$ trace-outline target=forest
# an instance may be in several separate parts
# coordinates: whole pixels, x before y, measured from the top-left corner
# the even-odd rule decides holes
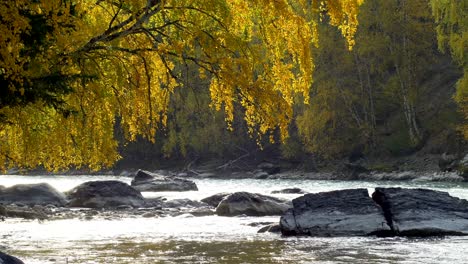
[[[97,170],[112,167],[155,167],[167,164],[184,165],[201,160],[282,159],[302,164],[365,157],[389,158],[415,154],[463,154],[468,133],[467,35],[468,5],[467,0],[398,0],[244,1],[228,0],[220,1],[122,0],[72,1],[68,0],[36,1],[21,0],[0,2],[1,33],[0,59],[0,164],[2,168],[42,168],[48,170],[84,169]]]

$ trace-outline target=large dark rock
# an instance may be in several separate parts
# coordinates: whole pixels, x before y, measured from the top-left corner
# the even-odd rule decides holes
[[[311,194],[307,194],[293,200],[293,208],[288,210],[280,219],[281,232],[285,235],[335,236],[357,236],[380,235],[387,235],[391,230],[386,221],[381,208],[370,198],[367,189],[351,189]]]
[[[197,191],[198,189],[196,185],[193,181],[188,180],[174,177],[167,177],[157,174],[142,170],[139,170],[134,178],[131,183],[132,187],[142,192],[148,191],[149,192],[179,191]]]
[[[373,199],[379,203],[385,211],[385,215],[396,235],[407,236],[424,236],[447,235],[468,235],[468,201],[453,197],[445,192],[423,189],[382,188],[377,188],[373,195]]]
[[[103,208],[111,208],[123,205],[128,205],[134,207],[140,207],[144,205],[145,201],[140,192],[123,182],[110,180],[108,181],[91,181],[83,183],[68,192],[69,206],[74,207]]]
[[[0,264],[24,264],[24,262],[17,258],[7,254],[0,252]]]
[[[291,206],[285,201],[277,198],[264,195],[245,192],[237,192],[227,196],[220,202],[216,208],[216,213],[221,216],[232,216],[243,215],[254,216],[277,215],[281,215]]]
[[[15,203],[29,205],[43,205],[52,204],[58,206],[63,206],[67,203],[64,193],[59,192],[50,185],[46,183],[40,183],[38,184],[20,184],[12,186],[8,188],[0,188],[0,203],[6,204],[10,204]]]
[[[217,207],[222,200],[227,196],[231,194],[231,193],[224,192],[222,193],[214,194],[214,195],[201,199],[201,202],[203,202],[211,206],[216,207]]]

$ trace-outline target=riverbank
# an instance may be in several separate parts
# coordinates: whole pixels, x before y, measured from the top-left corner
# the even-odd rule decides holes
[[[305,162],[294,162],[280,159],[258,160],[254,159],[248,160],[227,160],[214,159],[203,161],[185,163],[181,161],[177,164],[169,163],[164,166],[152,166],[134,167],[127,165],[127,167],[118,166],[114,168],[97,171],[81,170],[72,169],[64,172],[48,172],[41,169],[29,170],[20,170],[14,169],[10,170],[5,174],[14,175],[111,175],[129,177],[134,177],[138,170],[142,169],[168,176],[176,176],[182,178],[189,178],[238,179],[271,179],[338,180],[397,181],[436,181],[459,182],[468,181],[468,174],[466,169],[468,164],[468,155],[463,158],[447,155],[415,155],[410,156],[380,159],[376,158],[360,159],[353,162],[346,160],[336,160],[308,166]]]

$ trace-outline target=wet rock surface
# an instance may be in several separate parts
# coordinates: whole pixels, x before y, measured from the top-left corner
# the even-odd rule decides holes
[[[138,190],[142,192],[148,192],[152,191],[154,192],[177,191],[197,191],[198,189],[196,185],[193,181],[188,180],[174,177],[168,177],[146,171],[140,169],[131,183],[131,186]]]
[[[428,236],[451,235],[468,235],[468,201],[451,196],[447,193],[443,192],[425,189],[384,188],[377,188],[373,195],[373,199],[381,205],[385,213],[386,218],[396,235],[407,236]]]
[[[110,180],[112,181],[92,181],[83,183],[69,191],[67,194],[69,201],[69,207],[104,208],[114,208],[122,205],[126,205],[134,207],[141,207],[146,203],[140,192],[123,182]]]
[[[2,252],[0,252],[0,264],[24,264],[24,262],[17,258]]]
[[[307,192],[299,188],[284,188],[286,189],[276,190],[275,190],[270,193],[275,194],[303,194],[307,193]]]
[[[222,193],[214,194],[214,195],[201,199],[201,201],[205,203],[211,205],[209,206],[217,207],[222,200],[227,196],[231,194],[232,193],[224,192]]]
[[[280,219],[281,232],[285,235],[335,236],[354,236],[385,235],[391,231],[380,207],[369,197],[367,189],[350,189],[348,190],[343,190],[311,194],[307,194],[293,200],[293,208],[288,210]]]
[[[261,228],[256,232],[259,233],[268,233],[266,232],[273,233],[281,233],[281,228],[279,224],[271,224],[266,226],[265,226]]]
[[[280,215],[286,211],[287,209],[291,207],[286,201],[273,197],[259,194],[244,192],[236,192],[225,197],[219,204],[216,208],[216,214],[222,216],[235,216],[239,215],[256,216],[276,215]]]
[[[40,183],[38,184],[19,184],[6,188],[4,187],[0,188],[0,203],[4,204],[19,203],[27,205],[44,205],[51,204],[59,206],[64,206],[67,202],[65,196],[50,185],[46,183]]]

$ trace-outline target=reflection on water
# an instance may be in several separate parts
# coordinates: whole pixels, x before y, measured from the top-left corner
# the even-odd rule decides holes
[[[112,240],[84,240],[68,242],[61,246],[52,245],[52,250],[50,246],[40,245],[25,247],[18,247],[8,252],[22,257],[26,263],[112,263],[120,264],[131,263],[279,263],[422,263],[440,263],[444,264],[465,263],[468,256],[465,252],[468,240],[457,237],[451,237],[435,239],[377,238],[284,238],[268,235],[264,237],[254,236],[249,239],[228,241],[222,240],[181,240],[175,237],[166,240],[144,241],[129,238]]]
[[[276,234],[257,234],[258,226],[252,228],[251,224],[257,222],[277,222],[280,217],[222,217],[214,216],[196,217],[184,215],[178,217],[144,218],[127,218],[116,220],[93,219],[88,221],[74,219],[38,222],[15,219],[9,219],[1,223],[0,236],[0,250],[17,256],[29,263],[35,264],[44,263],[194,263],[375,263],[468,263],[468,238],[460,237],[451,237],[428,239],[386,238],[334,238],[282,237]],[[246,191],[268,194],[273,190],[291,187],[299,187],[310,192],[317,192],[348,188],[373,188],[377,186],[399,186],[412,188],[421,187],[442,190],[462,198],[468,198],[468,187],[466,183],[368,182],[274,180],[230,180],[196,179],[200,192],[164,193],[145,193],[144,196],[164,196],[169,199],[178,198],[200,199],[218,192]],[[106,176],[46,176],[42,177],[0,176],[0,185],[8,186],[18,183],[47,182],[63,192],[83,182],[90,180],[117,179],[130,183],[130,178]],[[283,195],[283,197],[293,198],[297,195]]]

